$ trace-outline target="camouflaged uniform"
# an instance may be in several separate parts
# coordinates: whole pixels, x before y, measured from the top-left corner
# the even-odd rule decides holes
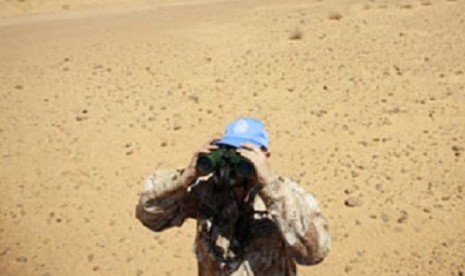
[[[296,275],[296,264],[308,265],[320,262],[328,253],[330,249],[330,238],[328,233],[326,220],[321,213],[317,202],[313,196],[302,189],[297,183],[287,179],[279,178],[263,187],[253,201],[253,218],[248,228],[247,243],[240,258],[230,262],[225,262],[212,252],[212,246],[219,248],[219,252],[225,253],[233,239],[231,230],[236,222],[240,215],[240,208],[234,200],[218,200],[214,186],[209,180],[199,181],[187,188],[180,180],[181,171],[159,171],[147,179],[136,210],[136,216],[144,225],[154,231],[160,231],[173,226],[181,226],[187,217],[197,219],[197,235],[195,243],[195,251],[198,262],[199,275]],[[226,218],[220,226],[215,225],[209,210],[217,210],[222,209],[222,216]],[[212,228],[216,234],[212,242]]]

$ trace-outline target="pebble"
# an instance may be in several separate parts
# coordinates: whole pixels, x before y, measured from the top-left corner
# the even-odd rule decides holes
[[[21,256],[19,257],[17,257],[16,260],[17,262],[26,263],[28,261],[27,257]]]
[[[344,202],[344,204],[348,207],[354,207],[361,206],[363,204],[362,200],[358,197],[351,197],[347,198]]]

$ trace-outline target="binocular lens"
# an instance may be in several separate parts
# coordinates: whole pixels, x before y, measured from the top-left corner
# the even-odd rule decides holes
[[[202,174],[207,174],[214,170],[214,165],[208,156],[199,156],[196,166],[197,170]]]
[[[221,167],[229,167],[235,171],[239,176],[244,177],[251,177],[254,173],[254,168],[253,164],[241,157],[237,152],[229,150],[223,149],[207,154],[200,154],[197,160],[196,167],[197,171],[202,175],[206,175]]]
[[[251,176],[254,172],[254,168],[252,164],[249,162],[242,160],[240,161],[239,161],[236,168],[239,175],[244,176],[242,177],[247,177]]]

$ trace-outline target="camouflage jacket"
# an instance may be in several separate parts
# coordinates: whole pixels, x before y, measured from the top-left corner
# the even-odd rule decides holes
[[[195,242],[195,251],[199,266],[199,275],[296,275],[296,264],[309,265],[318,263],[328,254],[331,244],[326,222],[314,197],[305,191],[295,182],[288,179],[279,178],[263,187],[253,201],[249,223],[243,228],[247,229],[246,239],[237,239],[234,228],[241,216],[241,208],[235,200],[228,200],[216,190],[209,179],[199,180],[188,188],[180,179],[181,171],[158,171],[146,180],[136,211],[137,218],[147,227],[154,231],[161,231],[173,226],[180,226],[188,218],[197,219],[197,234]]]

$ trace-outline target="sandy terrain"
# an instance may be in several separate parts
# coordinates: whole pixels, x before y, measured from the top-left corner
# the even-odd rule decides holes
[[[257,116],[267,123],[271,137],[272,167],[281,174],[296,179],[308,190],[316,194],[329,221],[334,243],[333,250],[324,263],[313,267],[299,267],[300,275],[465,275],[465,1],[380,1],[376,0],[264,1],[137,1],[86,1],[23,1],[1,0],[0,8],[0,275],[196,275],[196,264],[192,252],[195,222],[158,234],[147,231],[133,216],[142,180],[157,168],[185,166],[194,150],[213,134],[221,134],[226,123],[241,115]]]

